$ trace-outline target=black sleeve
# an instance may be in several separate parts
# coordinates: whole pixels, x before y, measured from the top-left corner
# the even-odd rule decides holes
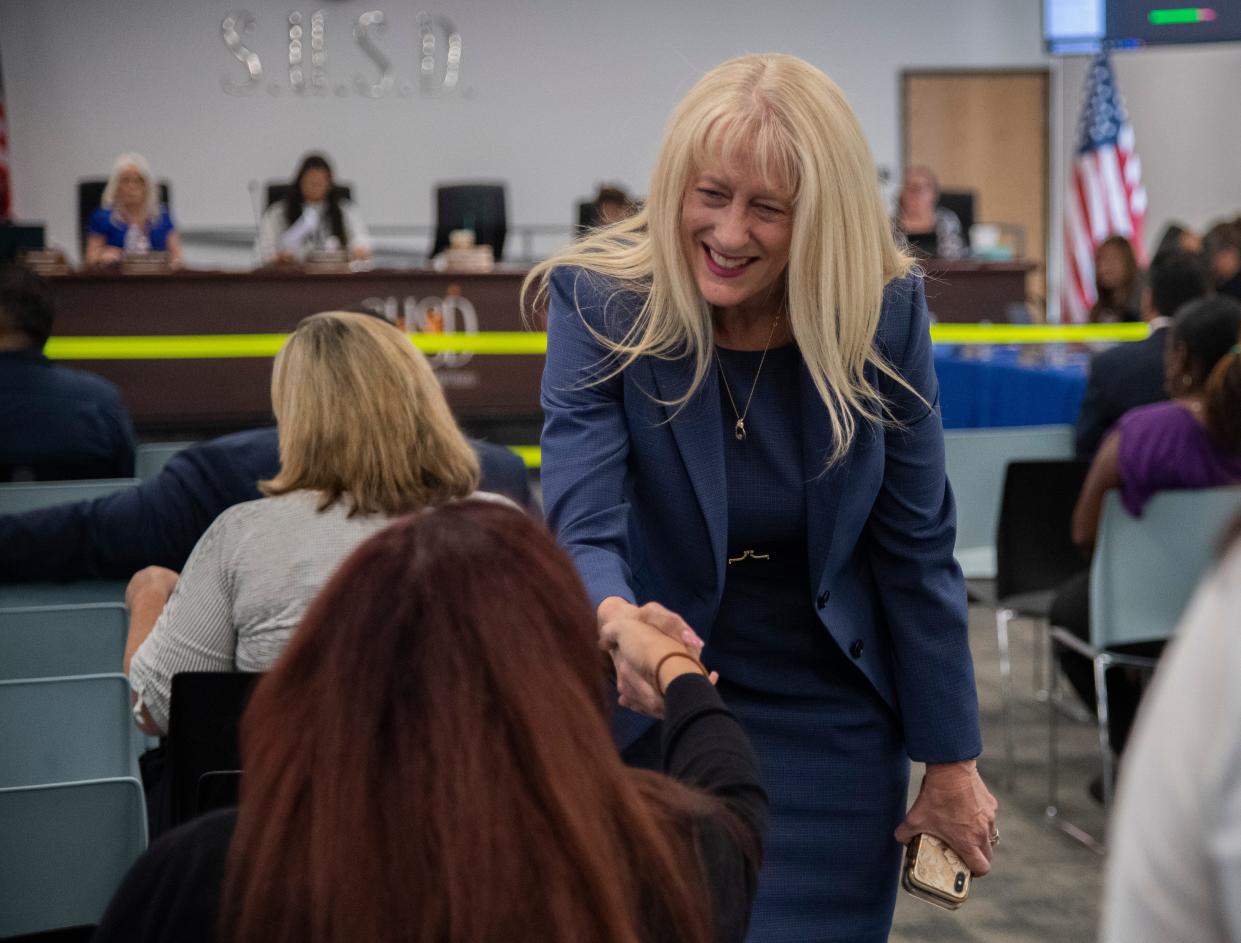
[[[93,943],[215,943],[221,891],[228,850],[235,822],[236,810],[230,809],[200,818],[161,837],[135,863],[113,897],[93,937]]]
[[[180,570],[201,534],[222,509],[215,501],[204,502],[202,489],[194,486],[200,477],[192,459],[180,454],[173,456],[159,475],[147,482],[97,499],[43,508],[19,514],[0,515],[0,583],[42,580],[126,579],[145,565],[160,565]]]
[[[736,718],[727,708],[712,684],[702,675],[688,674],[677,677],[666,690],[663,730],[664,771],[683,782],[712,794],[723,803],[727,815],[699,822],[696,837],[712,896],[715,941],[744,941],[761,863],[761,843],[768,816],[768,799],[763,789],[756,754]]]
[[[118,398],[112,414],[112,421],[116,428],[116,460],[117,464],[115,474],[119,477],[133,477],[135,473],[135,439],[134,430],[131,418]]]

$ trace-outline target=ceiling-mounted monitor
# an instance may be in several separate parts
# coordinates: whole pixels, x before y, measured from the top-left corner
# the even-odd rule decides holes
[[[1180,4],[1153,0],[1043,0],[1043,18],[1044,38],[1049,52],[1058,55],[1092,54],[1103,48],[1126,49],[1157,45],[1241,41],[1241,0],[1207,0],[1197,5]]]

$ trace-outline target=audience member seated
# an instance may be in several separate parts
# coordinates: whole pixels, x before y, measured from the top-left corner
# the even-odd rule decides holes
[[[243,783],[240,808],[209,814],[160,839],[133,867],[102,920],[96,941],[214,941],[220,926],[229,940],[400,940],[602,943],[742,941],[756,885],[767,806],[751,744],[684,644],[639,621],[617,621],[607,639],[664,694],[663,774],[625,767],[610,740],[605,679],[593,609],[568,557],[538,522],[498,504],[467,501],[409,516],[375,535],[354,551],[315,600],[285,653],[256,689],[242,722]]]
[[[1241,674],[1241,638],[1236,617],[1241,610],[1241,540],[1235,539],[1217,570],[1201,586],[1177,630],[1177,642],[1156,675],[1137,723],[1125,762],[1109,837],[1109,853],[1100,940],[1104,943],[1226,943],[1241,939],[1241,870],[1238,866],[1241,838],[1241,700],[1236,678]],[[1241,538],[1241,519],[1233,530]]]
[[[947,259],[961,258],[965,253],[965,245],[960,220],[954,212],[938,205],[940,191],[937,179],[928,167],[908,167],[905,173],[903,185],[898,198],[898,212],[894,221],[895,228],[907,239],[912,249],[924,255]]]
[[[594,203],[595,221],[595,226],[606,226],[623,220],[633,215],[635,208],[634,202],[625,190],[618,186],[609,186],[605,185],[599,187]]]
[[[1089,323],[1109,323],[1136,322],[1140,319],[1141,285],[1137,261],[1132,245],[1124,236],[1114,235],[1104,240],[1097,248],[1094,261],[1095,271],[1096,300],[1089,313]]]
[[[1106,432],[1128,410],[1167,398],[1164,378],[1166,341],[1173,315],[1185,304],[1207,294],[1207,275],[1198,255],[1174,248],[1157,255],[1149,268],[1147,285],[1142,292],[1142,316],[1150,328],[1150,336],[1142,341],[1120,344],[1093,357],[1076,430],[1076,457],[1086,460],[1092,458]]]
[[[1195,254],[1200,254],[1202,250],[1202,239],[1196,232],[1183,223],[1173,221],[1166,226],[1156,246],[1154,256],[1158,256],[1170,250],[1178,250]]]
[[[175,267],[183,263],[183,255],[179,237],[167,206],[160,204],[158,184],[146,159],[138,153],[127,153],[118,157],[103,193],[101,205],[90,218],[86,247],[85,265],[100,266],[118,263],[126,254],[167,251],[170,264]]]
[[[142,568],[154,565],[179,571],[202,535],[219,514],[235,504],[260,499],[259,480],[275,477],[281,468],[275,427],[236,433],[192,445],[174,455],[156,477],[138,486],[99,498],[14,514],[0,515],[0,583],[57,580],[126,579]],[[467,438],[481,464],[481,490],[505,495],[532,513],[539,513],[523,461],[510,450],[498,445]]]
[[[343,250],[354,260],[371,258],[371,241],[364,222],[355,207],[336,190],[330,165],[324,156],[313,153],[304,157],[291,183],[288,196],[267,208],[261,219],[257,251],[262,264],[302,262],[310,251]]]
[[[1221,221],[1210,227],[1203,240],[1203,249],[1216,291],[1241,300],[1241,218],[1228,221]]]
[[[136,716],[147,733],[167,730],[171,679],[178,671],[265,671],[275,661],[309,602],[342,558],[395,516],[470,495],[479,484],[478,460],[456,426],[430,365],[401,332],[377,317],[330,311],[303,320],[276,356],[271,390],[280,443],[281,472],[259,485],[266,498],[233,506],[216,519],[194,548],[180,577],[173,571],[152,566],[135,574],[126,596],[131,618],[125,664],[134,690]]]
[[[52,331],[54,314],[51,287],[40,277],[17,265],[0,266],[0,481],[130,477],[134,470],[134,441],[132,425],[116,387],[98,376],[55,364],[42,353]]]
[[[1119,488],[1122,503],[1129,514],[1140,515],[1147,501],[1157,492],[1215,487],[1241,482],[1241,304],[1224,295],[1191,302],[1177,314],[1169,343],[1166,382],[1172,400],[1143,406],[1126,413],[1104,440],[1093,461],[1073,514],[1073,540],[1087,552],[1094,546],[1105,492]],[[1090,636],[1088,571],[1065,584],[1053,604],[1050,619],[1088,641]],[[1140,680],[1119,671],[1115,685],[1109,680],[1110,718],[1113,748],[1123,750],[1141,690]],[[1088,707],[1095,705],[1095,689],[1090,661],[1065,650],[1060,659],[1066,674]],[[1157,657],[1164,645],[1161,641],[1130,646],[1133,654]]]

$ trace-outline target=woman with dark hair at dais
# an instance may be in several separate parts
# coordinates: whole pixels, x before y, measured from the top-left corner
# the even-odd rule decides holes
[[[261,219],[257,251],[262,264],[301,262],[309,251],[345,251],[354,260],[370,259],[373,245],[363,219],[351,201],[344,197],[335,183],[331,165],[322,154],[312,153],[303,158],[290,184],[287,197],[269,206]]]
[[[409,941],[416,943],[701,943],[743,940],[756,883],[766,803],[751,746],[686,646],[640,622],[613,625],[602,643],[621,652],[660,693],[667,724],[662,753],[667,775],[624,767],[608,735],[608,684],[591,606],[569,560],[541,525],[511,507],[472,499],[407,516],[359,545],[315,600],[282,658],[257,687],[243,719],[241,806],[199,819],[158,841],[134,867],[103,919],[97,941],[238,941],[242,943]]]

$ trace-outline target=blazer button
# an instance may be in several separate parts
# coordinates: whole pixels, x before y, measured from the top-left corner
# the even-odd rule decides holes
[[[849,650],[850,655],[855,659],[859,659],[862,654],[864,649],[864,644],[863,640],[859,639],[851,643]]]
[[[817,608],[821,610],[825,608],[830,598],[830,591],[824,591],[817,596],[816,601]]]

